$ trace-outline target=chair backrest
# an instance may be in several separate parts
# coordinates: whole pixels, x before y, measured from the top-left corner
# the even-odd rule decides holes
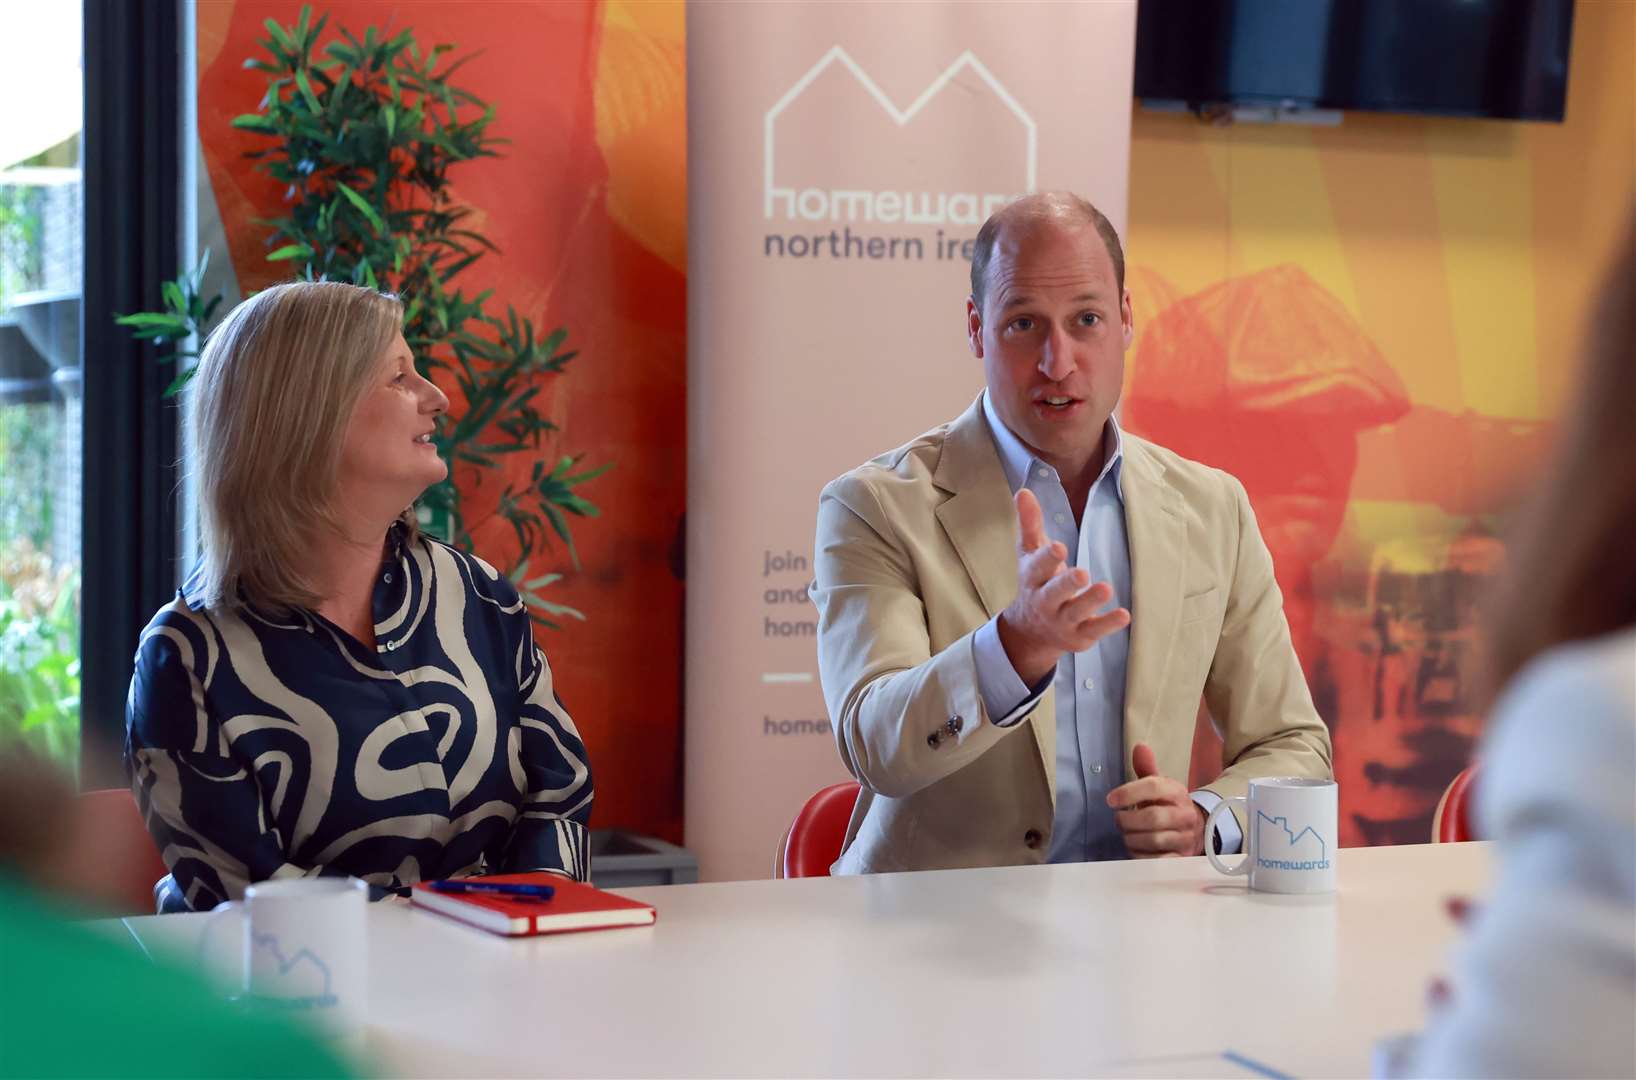
[[[83,881],[98,881],[94,902],[105,908],[112,904],[117,909],[109,914],[130,915],[149,915],[155,912],[154,885],[169,872],[144,822],[131,791],[125,787],[82,792],[78,797],[78,808],[85,826],[93,830],[98,839],[97,851],[118,851],[121,857],[93,868],[79,868],[76,878]]]
[[[794,819],[781,844],[775,864],[775,877],[788,878],[828,876],[832,864],[840,857],[848,823],[860,792],[860,785],[855,782],[845,782],[823,788],[808,799]]]
[[[1474,764],[1462,770],[1450,783],[1443,794],[1434,813],[1432,833],[1433,843],[1463,842],[1477,839],[1473,818],[1475,791],[1474,783],[1478,767]]]

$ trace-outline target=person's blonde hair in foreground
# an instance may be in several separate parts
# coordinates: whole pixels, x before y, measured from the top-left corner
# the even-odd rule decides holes
[[[347,873],[388,890],[420,880],[483,872],[552,871],[582,879],[588,876],[587,823],[593,792],[582,741],[560,701],[517,590],[486,562],[417,533],[411,504],[448,471],[433,441],[448,400],[419,372],[401,332],[402,308],[394,297],[343,283],[303,282],[272,287],[235,308],[205,346],[195,386],[194,461],[200,489],[202,552],[197,570],[142,634],[127,706],[126,760],[134,791],[171,874],[156,889],[161,910],[208,909],[261,879]]]
[[[1636,225],[1634,220],[1604,292],[1577,400],[1560,423],[1560,445],[1532,504],[1520,518],[1487,627],[1493,685],[1500,688],[1476,779],[1478,832],[1496,845],[1500,871],[1489,896],[1481,901],[1452,972],[1450,999],[1434,1016],[1420,1047],[1418,1073],[1429,1076],[1636,1076],[1636,663],[1636,316]]]

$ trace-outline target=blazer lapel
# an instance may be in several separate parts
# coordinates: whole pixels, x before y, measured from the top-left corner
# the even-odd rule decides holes
[[[937,507],[936,516],[966,570],[989,617],[995,617],[1014,599],[1017,589],[1017,527],[1013,501],[979,397],[975,403],[950,425],[933,481],[951,496]],[[1044,781],[1055,804],[1055,722],[1054,691],[1047,690],[1029,723],[1039,751]]]
[[[1126,434],[1123,485],[1132,580],[1130,646],[1127,664],[1124,730],[1124,769],[1126,780],[1134,779],[1130,755],[1135,743],[1148,741],[1178,626],[1189,552],[1186,543],[1186,523],[1180,508],[1180,498],[1164,481],[1164,466],[1149,454],[1144,444]]]
[[[937,507],[936,515],[971,580],[990,618],[996,616],[1014,599],[1017,587],[1015,514],[1006,478],[984,416],[980,399],[950,426],[933,480],[951,496]]]

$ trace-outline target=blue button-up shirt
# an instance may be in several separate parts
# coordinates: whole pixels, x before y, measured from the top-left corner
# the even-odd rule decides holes
[[[1107,806],[1106,795],[1123,782],[1123,731],[1129,627],[1099,640],[1091,649],[1061,656],[1051,683],[1056,692],[1056,801],[1050,862],[1070,862],[1126,858],[1128,853],[1113,811]],[[1065,545],[1068,566],[1085,568],[1093,582],[1106,581],[1114,592],[1108,608],[1131,605],[1131,569],[1122,485],[1122,436],[1117,423],[1111,416],[1104,431],[1104,465],[1089,492],[1082,517],[1076,521],[1056,469],[1037,458],[999,419],[986,392],[982,404],[1011,493],[1027,487],[1041,504],[1047,538]],[[1000,642],[996,617],[979,629],[974,640],[979,688],[990,717],[1003,724],[1018,720],[1046,689],[1045,681],[1030,689],[1018,676]],[[1221,851],[1232,852],[1240,847],[1236,822],[1224,814],[1220,831]],[[1192,797],[1207,813],[1220,800],[1212,792],[1199,791]]]

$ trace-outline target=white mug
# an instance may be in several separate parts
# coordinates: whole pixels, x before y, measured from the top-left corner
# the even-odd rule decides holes
[[[355,878],[315,877],[270,880],[248,885],[243,900],[218,905],[199,947],[203,953],[211,930],[225,916],[242,921],[242,994],[247,1001],[305,1018],[334,1038],[349,1039],[362,1033],[366,1011],[368,966],[366,914],[369,886]]]
[[[1248,874],[1250,888],[1260,891],[1302,894],[1335,892],[1336,886],[1335,852],[1338,820],[1338,786],[1334,781],[1299,777],[1263,777],[1250,780],[1248,795],[1222,800],[1209,815],[1204,834],[1211,837],[1218,817],[1229,810],[1232,801],[1245,804],[1245,856],[1232,866],[1222,861],[1207,843],[1205,851],[1213,868],[1226,875]]]

